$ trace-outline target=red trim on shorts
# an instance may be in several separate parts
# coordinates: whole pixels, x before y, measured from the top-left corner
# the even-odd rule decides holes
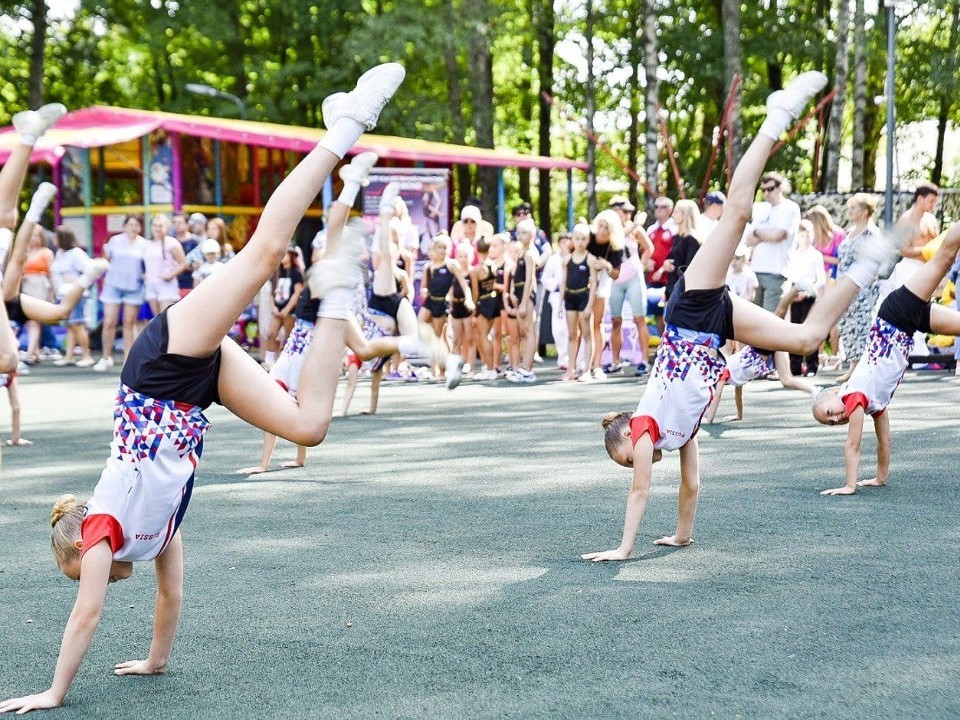
[[[275,382],[286,392],[289,392],[289,388],[287,384],[281,380],[277,378],[274,378]]]
[[[633,446],[635,446],[641,437],[645,434],[649,434],[651,441],[655,446],[661,437],[660,429],[656,420],[649,416],[634,416],[629,422]]]
[[[106,514],[94,514],[83,519],[81,527],[81,535],[83,542],[83,547],[81,555],[104,539],[108,540],[112,553],[116,553],[124,546],[124,541],[122,527],[114,516]]]
[[[869,403],[867,398],[863,392],[853,392],[843,397],[842,399],[846,413],[848,417],[859,407],[864,409],[865,412]]]
[[[729,369],[725,367],[722,371],[720,376],[718,382],[726,382],[730,380],[731,376]]]

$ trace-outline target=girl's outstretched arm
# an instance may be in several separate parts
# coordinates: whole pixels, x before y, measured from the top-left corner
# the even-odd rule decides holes
[[[147,659],[122,662],[117,664],[114,671],[116,675],[146,675],[164,673],[170,657],[182,607],[183,587],[183,549],[181,536],[178,530],[167,548],[155,561],[157,588],[154,633],[149,655]]]
[[[84,554],[80,563],[80,583],[77,599],[66,627],[51,687],[45,692],[25,697],[9,699],[0,704],[0,713],[16,711],[20,714],[33,710],[54,708],[61,705],[88,650],[100,619],[106,596],[113,556],[108,541],[105,539]]]

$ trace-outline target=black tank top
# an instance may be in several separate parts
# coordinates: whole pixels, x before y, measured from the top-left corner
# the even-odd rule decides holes
[[[524,258],[521,258],[517,263],[516,271],[513,276],[513,293],[518,300],[522,298],[526,282],[526,262]]]
[[[431,299],[436,300],[444,300],[452,287],[454,278],[448,267],[445,264],[435,269],[428,266],[427,271],[429,273],[428,284],[428,292]]]
[[[584,260],[580,262],[574,262],[572,255],[567,262],[567,272],[566,287],[568,292],[575,293],[581,292],[587,289],[589,284],[590,270],[588,263],[588,256],[585,256]]]
[[[488,297],[496,298],[497,294],[494,285],[498,282],[497,278],[498,272],[502,282],[502,268],[498,268],[491,260],[487,259],[483,265],[486,275],[484,278],[478,281],[478,288],[480,299]]]
[[[319,309],[320,299],[313,299],[310,294],[309,285],[305,283],[302,288],[295,313],[295,317],[306,322],[315,323]]]

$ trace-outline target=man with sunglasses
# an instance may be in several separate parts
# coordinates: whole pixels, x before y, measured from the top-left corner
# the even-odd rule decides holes
[[[760,186],[764,200],[754,205],[753,224],[749,226],[745,236],[746,245],[752,249],[751,267],[757,276],[759,283],[753,302],[771,312],[775,311],[780,301],[794,235],[799,227],[801,215],[799,205],[783,196],[790,189],[787,180],[780,174],[771,171],[761,178]]]

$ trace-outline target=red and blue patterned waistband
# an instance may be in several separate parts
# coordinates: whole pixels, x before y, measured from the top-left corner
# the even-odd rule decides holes
[[[665,334],[668,340],[673,342],[683,341],[703,346],[717,351],[723,344],[719,335],[711,333],[700,332],[678,327],[667,323],[665,330]]]

